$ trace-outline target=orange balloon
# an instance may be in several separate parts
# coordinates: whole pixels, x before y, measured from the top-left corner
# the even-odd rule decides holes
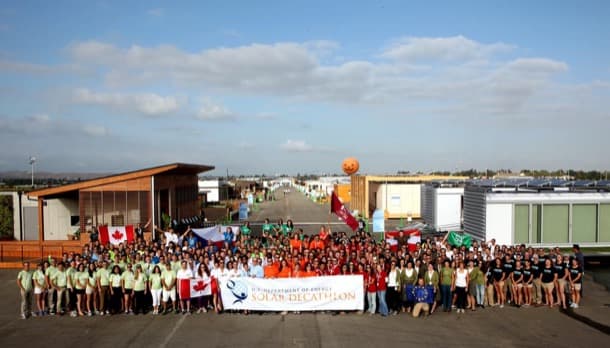
[[[354,174],[355,173],[359,170],[359,163],[357,159],[352,157],[345,159],[342,164],[342,169],[345,174],[350,175]]]

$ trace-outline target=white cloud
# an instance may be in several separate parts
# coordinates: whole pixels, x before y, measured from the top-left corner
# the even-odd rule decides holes
[[[286,142],[280,145],[280,148],[286,151],[291,152],[310,152],[314,150],[312,146],[301,140],[294,140],[288,139]]]
[[[515,56],[516,47],[501,42],[483,43],[461,36],[447,37],[409,37],[396,40],[381,53],[381,59],[337,60],[332,58],[340,55],[340,45],[332,41],[283,42],[272,44],[253,44],[234,47],[220,47],[191,52],[169,45],[146,47],[135,45],[123,47],[100,41],[77,42],[67,48],[72,65],[97,72],[108,87],[118,90],[144,88],[153,85],[170,85],[182,90],[212,92],[216,94],[246,95],[270,97],[309,102],[337,103],[352,106],[356,104],[398,108],[408,102],[410,109],[444,110],[445,114],[455,117],[456,113],[468,110],[468,114],[482,117],[528,110],[528,104],[534,104],[549,90],[558,87],[553,78],[569,69],[566,63],[545,57],[504,59],[501,54],[512,50],[511,57]],[[75,102],[104,106],[149,115],[156,115],[174,112],[184,106],[179,98],[148,93],[140,94],[98,93],[82,89],[75,92]],[[208,101],[193,111],[198,118],[206,120],[225,120],[239,117],[224,106]]]
[[[437,60],[444,61],[471,60],[485,58],[497,53],[509,51],[515,47],[503,43],[483,44],[461,36],[455,36],[453,37],[439,37],[435,38],[425,37],[409,37],[397,40],[387,49],[382,54],[383,57],[397,60],[414,61],[424,61]]]
[[[224,106],[213,102],[209,99],[203,99],[202,104],[196,116],[201,120],[214,121],[224,121],[235,120],[238,116],[232,112]]]
[[[78,88],[73,93],[73,101],[76,103],[98,105],[117,109],[125,111],[134,111],[146,115],[153,116],[171,113],[180,110],[182,102],[176,97],[166,97],[151,93],[130,94],[112,93],[97,93],[84,88]]]

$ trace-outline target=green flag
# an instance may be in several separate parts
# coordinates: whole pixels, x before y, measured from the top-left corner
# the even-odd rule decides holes
[[[472,240],[470,236],[466,234],[462,234],[454,231],[450,231],[447,239],[448,243],[452,245],[457,247],[461,247],[463,245],[469,248],[472,244]]]

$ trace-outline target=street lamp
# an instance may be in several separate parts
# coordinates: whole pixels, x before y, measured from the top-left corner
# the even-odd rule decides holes
[[[29,164],[31,165],[31,186],[34,187],[34,168],[36,160],[37,159],[33,156],[31,156],[29,160]]]

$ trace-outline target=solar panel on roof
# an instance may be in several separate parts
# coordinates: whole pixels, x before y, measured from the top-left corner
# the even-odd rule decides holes
[[[574,181],[573,186],[576,187],[593,187],[595,184],[595,182],[588,180],[576,180],[578,181]]]

